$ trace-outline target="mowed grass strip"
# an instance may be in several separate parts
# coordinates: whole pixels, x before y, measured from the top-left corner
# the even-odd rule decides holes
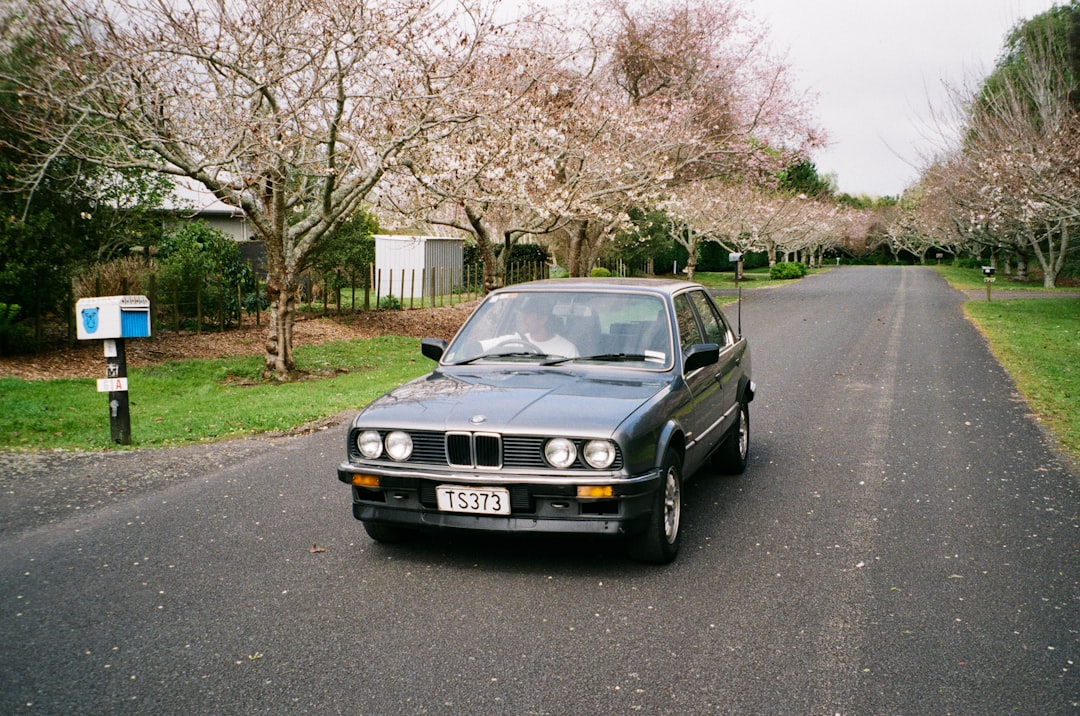
[[[1059,439],[1074,459],[1080,461],[1080,298],[1041,298],[1004,301],[970,301],[963,306],[966,313],[988,340],[995,356],[1012,376],[1027,401]]]
[[[985,290],[986,282],[981,268],[968,268],[944,264],[930,266],[945,278],[955,288],[962,290]],[[1008,276],[998,271],[991,283],[991,295],[998,291],[1009,291],[1064,292],[1076,291],[1075,287],[1060,287],[1053,289],[1045,289],[1041,281],[1033,281],[1021,283],[1014,281]]]
[[[128,370],[132,447],[165,447],[270,432],[285,431],[350,410],[358,409],[385,392],[430,370],[435,365],[420,354],[418,339],[388,336],[297,347],[295,353],[302,380],[278,385],[260,380],[263,356],[181,361]],[[0,449],[36,449],[97,450],[116,447],[110,437],[107,393],[97,393],[95,379],[71,379],[40,381],[0,377]]]

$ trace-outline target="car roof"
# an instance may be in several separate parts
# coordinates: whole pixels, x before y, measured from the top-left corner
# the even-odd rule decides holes
[[[640,278],[565,278],[547,279],[515,284],[499,289],[495,292],[546,291],[621,291],[631,290],[658,294],[671,295],[687,289],[702,288],[700,284],[686,280],[674,279]]]

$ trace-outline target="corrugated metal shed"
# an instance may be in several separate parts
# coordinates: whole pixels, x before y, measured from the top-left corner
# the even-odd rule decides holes
[[[416,298],[444,295],[460,289],[463,283],[463,257],[464,239],[451,237],[421,236],[375,235],[375,271],[379,296],[394,296],[402,300]]]

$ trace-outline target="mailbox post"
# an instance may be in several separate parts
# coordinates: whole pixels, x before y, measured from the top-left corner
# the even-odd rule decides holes
[[[110,429],[111,439],[118,444],[131,445],[130,413],[129,406],[125,338],[150,337],[150,304],[147,296],[135,295],[123,295],[79,299],[76,304],[77,337],[82,340],[103,339],[106,364],[106,377],[97,381],[98,392],[108,392]]]
[[[984,280],[986,291],[986,300],[991,301],[991,284],[994,283],[996,270],[994,266],[982,266],[982,272],[984,276]]]

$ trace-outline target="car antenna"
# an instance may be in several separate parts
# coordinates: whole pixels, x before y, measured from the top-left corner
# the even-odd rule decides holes
[[[741,298],[741,285],[739,280],[741,272],[743,257],[742,253],[733,252],[729,254],[729,261],[734,264],[735,270],[735,284],[737,292],[737,321],[738,335],[741,340],[742,337],[741,314],[742,303]]]

